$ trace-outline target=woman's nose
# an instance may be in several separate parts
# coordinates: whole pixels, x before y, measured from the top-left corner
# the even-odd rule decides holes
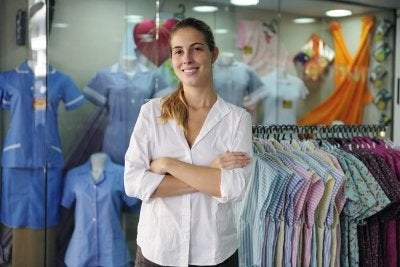
[[[186,53],[184,57],[184,63],[187,64],[191,63],[193,62],[193,58],[191,53],[189,52],[190,53]]]

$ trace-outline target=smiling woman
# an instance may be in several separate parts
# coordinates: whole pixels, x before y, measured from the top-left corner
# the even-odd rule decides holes
[[[213,88],[212,65],[218,57],[218,51],[210,27],[202,21],[192,18],[187,18],[177,23],[171,31],[170,43],[172,64],[175,73],[180,80],[180,84],[175,92],[165,98],[152,100],[143,105],[125,158],[125,189],[128,195],[142,199],[142,206],[138,229],[138,247],[135,266],[186,266],[197,265],[238,267],[236,228],[233,213],[233,203],[241,199],[250,176],[251,140],[251,116],[243,109],[228,103],[218,97]]]
[[[66,249],[70,243],[82,256],[76,256],[77,266],[132,266],[137,251],[139,263],[144,259],[160,265],[235,265],[224,260],[235,260],[237,248],[240,266],[260,266],[263,262],[263,240],[253,238],[248,229],[264,229],[267,216],[253,206],[255,202],[266,203],[265,194],[254,194],[258,199],[250,198],[248,177],[256,162],[248,163],[252,155],[250,131],[252,124],[295,124],[315,107],[329,99],[337,85],[335,77],[339,73],[355,81],[345,83],[350,87],[335,94],[335,111],[345,103],[350,107],[346,116],[354,114],[356,104],[363,104],[361,124],[388,124],[386,136],[400,142],[399,70],[400,62],[400,27],[396,25],[396,8],[400,8],[400,0],[355,0],[350,1],[280,0],[275,1],[259,0],[255,6],[237,6],[226,0],[208,0],[201,3],[214,8],[197,10],[198,0],[121,0],[100,0],[94,6],[92,0],[47,1],[36,0],[33,8],[30,0],[1,0],[0,5],[0,106],[2,146],[1,195],[2,202],[0,235],[12,226],[13,238],[11,263],[13,267],[50,267],[55,261],[64,267]],[[97,233],[111,234],[113,227],[108,227],[106,221],[91,216],[90,226],[97,230],[85,231],[87,240],[70,239],[74,222],[86,214],[61,206],[62,193],[67,189],[65,173],[87,162],[91,155],[98,152],[106,153],[112,162],[123,166],[125,172],[118,179],[125,182],[124,191],[143,200],[143,209],[123,209],[124,213],[110,216],[109,220],[121,219],[130,258],[117,254],[123,251],[106,244],[101,253],[83,250],[78,244],[101,245]],[[289,265],[298,259],[308,259],[314,255],[290,245],[291,214],[286,203],[275,214],[284,214],[279,234],[286,237],[269,245],[278,257],[269,259]],[[328,242],[321,243],[318,252],[327,251],[332,254],[323,259],[326,264],[335,265],[335,259],[354,265],[367,258],[361,250],[357,253],[358,236],[343,226],[341,236],[352,243],[335,251],[328,248]],[[109,188],[104,184],[77,188],[76,192],[111,192],[117,183],[110,181]],[[8,219],[19,220],[26,217],[44,217],[28,229],[10,223]],[[351,10],[352,16],[330,18],[324,15],[332,7]],[[361,67],[353,67],[345,62],[358,54],[357,49],[370,61]],[[374,15],[375,22],[370,31],[363,31],[361,16]],[[362,92],[355,80],[362,76],[367,98],[353,97],[348,92]],[[321,107],[307,122],[312,123],[332,108],[329,104]],[[247,201],[252,205],[244,214],[243,220],[234,222],[240,215],[233,207],[244,207]],[[30,86],[23,86],[21,78],[10,83],[9,73],[29,78]],[[384,252],[392,262],[399,259],[393,245]],[[60,139],[56,144],[46,144],[56,137],[43,129],[54,129],[55,123]],[[81,101],[64,101],[74,93],[83,93]],[[250,210],[263,219],[248,224]],[[58,72],[67,74],[71,79],[51,80]],[[336,50],[338,34],[347,49]],[[341,25],[339,33],[328,30],[333,22]],[[308,24],[294,24],[295,18],[308,18]],[[26,45],[21,45],[22,29],[27,29]],[[309,47],[310,36],[318,36],[320,41]],[[119,258],[114,263],[104,262],[112,254]],[[58,219],[60,208],[67,209],[67,216]],[[334,122],[338,120],[338,112],[328,112]],[[23,156],[8,156],[25,148]],[[333,60],[328,65],[316,54]],[[26,133],[20,146],[15,138]],[[6,133],[9,129],[16,132],[11,140]],[[298,248],[308,247],[302,238]],[[99,177],[111,175],[106,168]],[[25,25],[21,17],[24,11],[27,15]],[[24,201],[33,196],[39,201]],[[353,222],[361,218],[347,218]],[[376,260],[387,260],[379,255]],[[34,102],[28,99],[34,93]],[[43,151],[52,151],[48,157]]]

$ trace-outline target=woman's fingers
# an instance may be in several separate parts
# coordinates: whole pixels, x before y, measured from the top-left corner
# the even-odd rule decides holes
[[[214,159],[210,165],[210,167],[219,168],[231,169],[244,167],[245,166],[249,163],[251,159],[250,158],[246,153],[242,152],[232,152],[228,151],[224,153],[219,155]]]
[[[243,167],[250,163],[250,158],[246,153],[240,152],[225,152],[222,157],[222,168],[230,169]]]

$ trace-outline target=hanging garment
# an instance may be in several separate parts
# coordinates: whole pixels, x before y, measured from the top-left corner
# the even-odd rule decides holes
[[[371,102],[373,98],[367,87],[370,52],[370,39],[375,20],[373,16],[364,16],[362,19],[362,29],[360,41],[358,49],[354,58],[352,60],[343,37],[340,24],[337,22],[332,22],[330,28],[333,36],[335,49],[335,83],[336,87],[331,96],[309,111],[305,116],[298,120],[298,124],[302,125],[331,124],[333,120],[338,120],[342,121],[346,124],[361,124],[362,118],[363,107],[367,104]]]
[[[262,22],[257,20],[239,20],[237,27],[237,46],[242,50],[243,62],[244,63],[254,68],[261,77],[266,75],[277,67],[287,70],[292,63],[292,57],[283,42],[279,38],[277,33],[272,32],[269,28],[264,26]]]

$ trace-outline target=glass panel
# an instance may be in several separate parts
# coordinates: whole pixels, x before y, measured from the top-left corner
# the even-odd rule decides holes
[[[4,265],[25,266],[16,259],[29,262],[40,261],[39,266],[45,261],[51,266],[53,262],[74,264],[92,256],[105,261],[92,264],[111,266],[108,261],[120,261],[121,265],[134,260],[136,249],[136,231],[140,202],[124,195],[123,185],[124,155],[141,105],[151,98],[165,95],[175,90],[178,83],[169,60],[168,31],[178,20],[187,17],[195,17],[203,20],[213,28],[220,55],[214,66],[215,89],[222,98],[251,112],[253,124],[268,125],[323,124],[340,123],[387,124],[390,136],[392,110],[394,51],[394,14],[393,10],[335,3],[331,1],[296,1],[284,0],[262,1],[256,6],[235,6],[226,1],[84,0],[54,1],[2,0],[0,4],[0,75],[2,159],[2,206],[1,217],[3,238],[13,234],[13,251],[4,256]],[[333,18],[326,17],[324,11],[333,8],[347,8],[353,11],[353,16]],[[111,244],[115,247],[120,246],[118,257],[103,257]],[[199,5],[214,6],[218,9],[211,12],[198,12],[193,9]],[[118,233],[118,240],[108,241],[105,232],[95,234],[94,230]],[[313,18],[312,22],[305,24],[294,23],[294,18]],[[106,180],[103,171],[106,165],[111,174],[112,182]],[[24,153],[11,155],[10,151],[17,151],[20,147],[27,148]],[[86,234],[79,239],[73,237],[79,231]],[[85,248],[91,250],[81,256],[76,255]],[[32,249],[27,251],[25,245],[32,242]],[[33,225],[20,221],[33,219]],[[27,90],[24,96],[18,89]],[[99,252],[92,251],[98,245]],[[40,205],[33,208],[32,203]]]

